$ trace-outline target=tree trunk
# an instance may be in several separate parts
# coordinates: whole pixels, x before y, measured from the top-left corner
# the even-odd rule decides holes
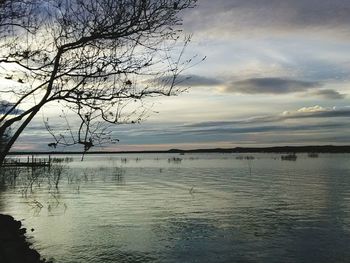
[[[0,153],[0,168],[1,168],[4,162],[6,155],[3,151]]]
[[[46,93],[42,99],[41,99],[40,103],[33,107],[31,112],[29,115],[16,131],[10,138],[9,142],[5,144],[5,148],[1,151],[0,156],[0,167],[3,165],[5,158],[8,154],[13,145],[23,131],[31,121],[44,105],[48,102],[47,100],[51,92],[53,85],[54,80],[57,73],[60,61],[60,59],[64,51],[62,47],[59,49],[55,58],[54,66],[48,85]]]
[[[8,142],[6,143],[4,148],[2,150],[1,148],[0,159],[0,168],[3,164],[5,159],[13,145],[23,131],[35,116],[37,113],[41,108],[43,104],[38,106],[27,118],[20,126],[16,131],[10,138]]]

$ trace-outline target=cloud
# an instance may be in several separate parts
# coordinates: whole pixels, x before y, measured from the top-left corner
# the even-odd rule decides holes
[[[178,86],[184,87],[209,86],[216,86],[221,84],[223,83],[219,79],[197,75],[180,75],[176,80],[175,84]],[[172,81],[172,77],[163,77],[155,79],[151,82],[154,83],[164,85],[170,85]]]
[[[5,100],[1,100],[0,103],[0,114],[4,114],[8,112],[15,104]],[[10,114],[11,115],[17,115],[22,113],[24,111],[17,109],[13,110]]]
[[[293,111],[286,111],[278,115],[274,115],[258,116],[245,119],[241,120],[231,121],[224,121],[202,122],[184,125],[184,127],[193,128],[206,128],[222,126],[237,126],[252,125],[268,123],[275,122],[280,122],[288,120],[296,119],[313,118],[319,119],[340,118],[350,118],[350,107],[340,107],[327,108],[317,105],[310,107],[303,107],[297,110]]]
[[[189,134],[211,134],[214,135],[227,134],[258,133],[268,132],[289,131],[309,131],[313,130],[318,131],[325,129],[348,128],[349,126],[348,124],[340,123],[323,123],[321,124],[309,124],[287,125],[259,125],[247,127],[213,127],[209,129],[201,129],[193,130],[186,132]]]
[[[308,113],[323,112],[331,110],[332,109],[328,109],[318,105],[314,105],[316,106],[307,107],[303,107],[297,110],[296,112],[299,113]],[[285,112],[282,114],[286,115],[290,114],[290,112],[286,111],[288,112]]]
[[[259,144],[267,144],[276,142],[287,143],[308,143],[314,141],[318,143],[327,143],[336,142],[341,143],[350,142],[350,137],[347,132],[350,127],[349,121],[345,118],[350,118],[350,106],[346,107],[323,107],[319,105],[308,107],[303,107],[290,111],[286,111],[280,114],[253,117],[239,120],[225,121],[200,122],[190,124],[158,123],[145,123],[141,125],[122,125],[113,131],[113,137],[120,139],[122,145],[148,144],[149,150],[153,145],[162,144],[166,144],[172,149],[172,144],[185,143],[212,143],[222,141],[243,143],[246,141],[253,141]],[[40,145],[41,148],[47,150],[46,144],[51,141],[51,137],[46,131],[39,127],[39,123],[30,127],[19,142],[19,146],[23,143],[30,143]]]
[[[336,136],[342,134],[349,129],[350,124],[342,118],[350,118],[350,107],[334,108],[324,107],[318,105],[310,107],[304,107],[296,110],[274,115],[260,116],[240,120],[228,121],[221,121],[203,122],[188,124],[164,124],[155,126],[150,124],[145,126],[141,129],[137,128],[133,129],[129,127],[122,134],[118,131],[121,141],[128,143],[132,142],[163,143],[196,142],[202,141],[211,142],[221,140],[237,140],[241,141],[251,137],[244,136],[251,136],[257,140],[263,136],[275,136],[273,140],[287,141],[292,139],[299,140],[299,136],[316,139],[328,135]],[[350,136],[345,136],[348,141]],[[329,118],[334,118],[331,122]],[[288,138],[283,138],[286,134]],[[302,119],[308,119],[307,121]]]
[[[245,135],[251,135],[257,138],[265,134],[276,135],[276,139],[283,139],[279,136],[283,133],[292,135],[301,134],[316,134],[320,135],[326,133],[331,133],[335,134],[335,131],[341,131],[349,129],[349,124],[340,122],[328,123],[329,122],[311,123],[300,123],[291,124],[277,123],[273,124],[259,123],[248,125],[214,125],[206,127],[200,127],[182,125],[174,126],[168,125],[165,129],[164,127],[157,129],[138,131],[136,136],[130,136],[130,134],[119,137],[123,143],[164,143],[197,142],[201,141],[205,142],[235,139],[242,140]]]
[[[248,32],[266,29],[283,32],[283,29],[293,30],[296,29],[304,29],[309,27],[313,27],[318,29],[323,28],[327,30],[338,31],[347,30],[350,25],[350,18],[349,14],[350,6],[350,2],[346,0],[304,0],[302,1],[290,0],[219,0],[215,1],[209,0],[201,0],[197,9],[193,14],[186,17],[185,23],[197,31],[204,31],[209,30],[219,32],[223,29],[229,29],[236,32]],[[208,17],[212,19],[205,19]]]
[[[313,107],[304,107],[294,112],[284,112],[282,116],[286,119],[311,118],[341,118],[346,117],[346,118],[350,117],[350,107],[342,107],[324,108],[319,106],[315,106]]]
[[[320,84],[317,82],[312,82],[297,80],[288,79],[280,78],[252,78],[243,80],[231,82],[230,84],[220,89],[221,92],[231,93],[254,94],[284,94],[300,92],[304,92],[310,89],[320,87]]]
[[[273,115],[259,116],[245,119],[229,121],[221,121],[203,122],[173,126],[169,125],[166,129],[147,130],[143,130],[143,135],[138,137],[161,139],[173,141],[192,140],[214,141],[217,140],[244,140],[250,138],[259,141],[259,138],[265,138],[260,142],[265,142],[266,136],[273,136],[269,138],[283,142],[298,142],[300,138],[318,140],[323,143],[327,143],[326,137],[331,136],[335,137],[346,134],[346,131],[350,128],[350,124],[344,118],[350,118],[350,107],[333,108],[323,107],[318,105],[310,107],[303,107],[293,111],[284,112],[280,114]],[[350,137],[347,134],[344,138],[349,141]]]
[[[196,87],[200,86],[205,87],[216,87],[219,92],[224,93],[235,93],[252,95],[259,94],[271,94],[276,95],[296,93],[302,93],[306,96],[318,97],[323,99],[334,100],[338,100],[346,98],[346,94],[342,94],[335,90],[331,89],[319,89],[325,85],[315,81],[310,81],[298,80],[280,77],[270,77],[248,78],[243,80],[233,81],[228,81],[226,77],[221,78],[209,77],[191,74],[193,75],[183,75],[179,76],[175,83],[178,87]],[[163,85],[170,85],[173,79],[169,77],[161,77],[153,80],[151,83]]]
[[[324,89],[320,90],[317,90],[310,93],[310,95],[319,97],[325,99],[337,100],[338,99],[343,99],[347,96],[344,94],[342,94],[337,91],[330,89]]]

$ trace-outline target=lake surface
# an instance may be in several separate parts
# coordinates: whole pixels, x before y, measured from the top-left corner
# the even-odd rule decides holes
[[[63,162],[62,166],[46,169],[2,171],[5,178],[0,189],[0,212],[11,214],[17,219],[22,219],[28,229],[34,228],[34,232],[28,232],[35,246],[45,258],[52,258],[59,263],[114,262],[227,262],[306,263],[310,262],[325,263],[350,262],[350,154],[320,154],[318,158],[310,158],[305,154],[299,154],[296,161],[282,161],[279,154],[252,154],[253,160],[240,159],[238,154],[142,154],[136,155],[88,155],[83,163],[76,155],[71,162]]]

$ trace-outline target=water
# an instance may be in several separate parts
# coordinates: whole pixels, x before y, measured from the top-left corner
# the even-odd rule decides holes
[[[255,160],[236,159],[237,154],[212,154],[160,155],[145,154],[139,155],[88,156],[82,164],[75,156],[73,162],[64,164],[63,168],[53,168],[50,172],[39,169],[22,171],[13,181],[14,170],[7,174],[5,184],[0,191],[0,212],[10,214],[19,219],[23,219],[26,227],[36,229],[28,234],[41,254],[60,263],[95,262],[274,262],[319,262],[350,262],[350,169],[349,154],[321,155],[317,158],[309,158],[305,155],[298,155],[297,161],[281,161],[279,155],[263,154],[254,154]],[[173,157],[183,159],[177,162]]]

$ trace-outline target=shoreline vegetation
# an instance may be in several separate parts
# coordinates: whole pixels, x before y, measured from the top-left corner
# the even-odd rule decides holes
[[[53,154],[60,155],[89,154],[132,154],[155,153],[220,153],[350,153],[350,145],[337,146],[335,145],[323,145],[319,146],[286,146],[264,147],[246,147],[224,148],[195,149],[187,150],[177,149],[173,149],[161,151],[162,150],[148,151],[90,151],[86,152],[68,151],[27,151],[26,152],[20,151],[13,151],[8,154],[11,155],[38,155]]]
[[[0,262],[9,263],[51,263],[41,258],[40,254],[35,249],[31,248],[31,243],[29,243],[25,234],[27,232],[26,228],[22,228],[22,222],[15,220],[12,216],[8,215],[0,214]]]

